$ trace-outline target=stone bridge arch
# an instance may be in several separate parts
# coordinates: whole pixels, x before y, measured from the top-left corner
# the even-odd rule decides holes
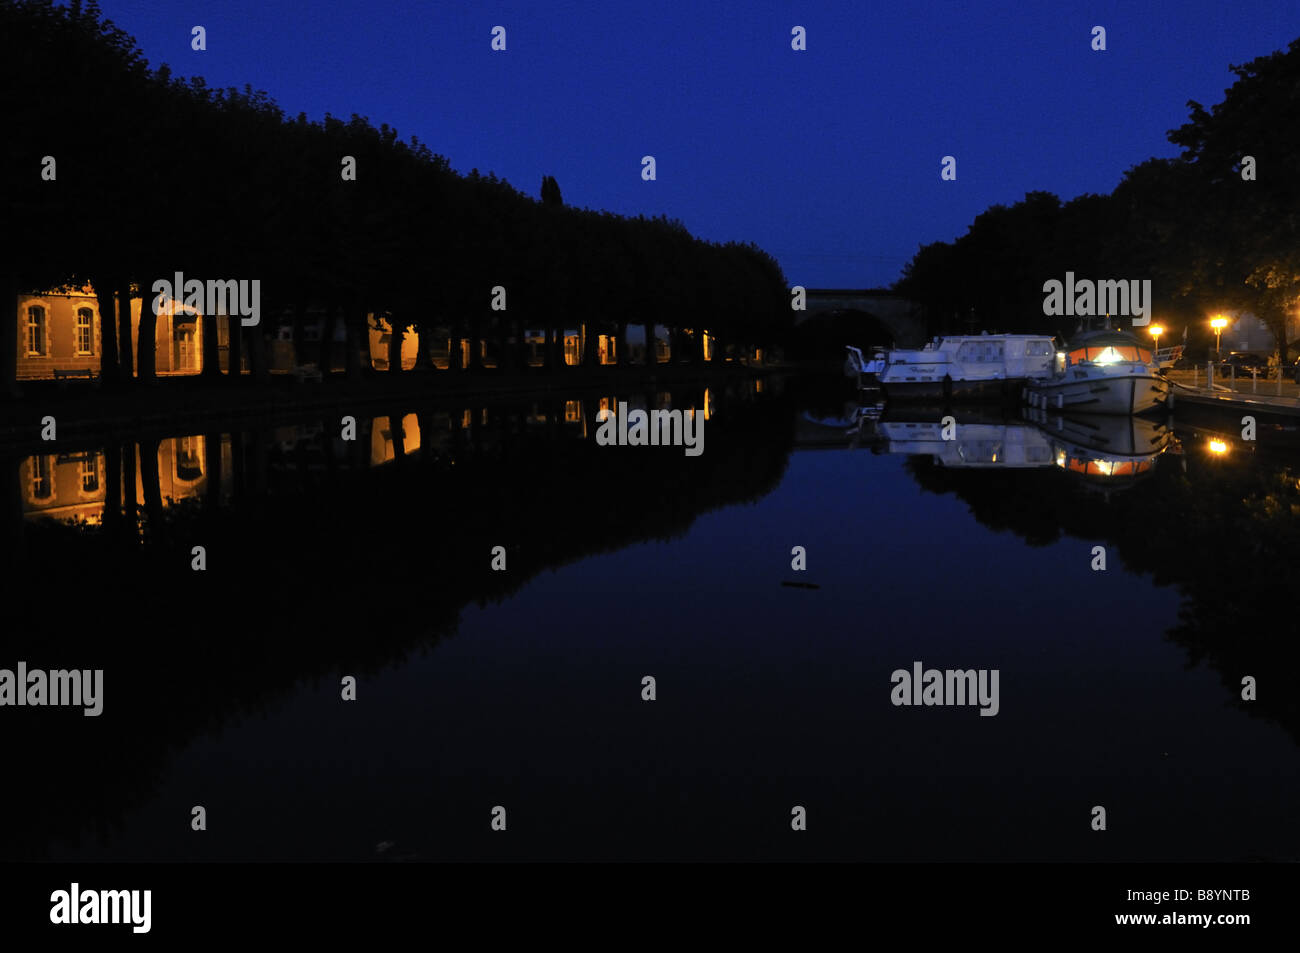
[[[806,289],[806,311],[796,314],[796,324],[813,317],[825,315],[846,317],[860,314],[864,320],[872,319],[891,334],[894,346],[919,346],[928,339],[926,324],[919,304],[902,297],[882,290],[820,289]],[[866,337],[874,336],[868,331]]]

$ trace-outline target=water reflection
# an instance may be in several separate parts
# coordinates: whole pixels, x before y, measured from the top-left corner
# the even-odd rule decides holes
[[[0,849],[5,856],[44,856],[52,844],[95,830],[107,838],[129,810],[149,797],[176,750],[242,712],[266,711],[321,676],[364,675],[399,663],[456,632],[463,607],[502,601],[543,571],[643,541],[681,536],[705,511],[762,497],[778,483],[790,452],[792,412],[780,398],[739,382],[735,387],[540,399],[465,407],[434,404],[357,417],[351,440],[338,417],[246,430],[149,437],[61,454],[40,454],[0,460],[11,517],[2,531],[8,576],[15,591],[41,595],[11,606],[0,644],[0,665],[22,658],[32,667],[103,668],[112,700],[94,726],[29,708],[5,710],[5,750],[14,763],[39,766],[22,786],[5,786],[3,816],[26,822]],[[708,452],[695,459],[668,448],[599,447],[593,438],[597,412],[622,400],[642,408],[710,409]],[[492,571],[489,556],[497,545],[508,552],[509,572]],[[61,615],[66,593],[75,593],[75,618]],[[206,570],[192,569],[195,546],[206,551]]]
[[[619,397],[607,396],[532,404],[524,411],[482,407],[362,417],[342,426],[315,421],[274,428],[265,433],[198,433],[130,444],[110,450],[88,449],[71,453],[31,455],[18,462],[22,514],[29,520],[52,519],[70,524],[101,525],[107,509],[128,514],[155,501],[162,509],[190,499],[228,502],[247,476],[245,459],[250,444],[256,444],[251,460],[264,461],[269,471],[324,472],[340,468],[378,468],[427,449],[432,454],[457,454],[466,435],[476,452],[480,438],[510,428],[521,434],[533,429],[553,437],[591,438],[599,411],[614,409],[622,399],[630,409],[672,409],[672,395],[668,391]],[[698,396],[698,410],[710,421],[716,413],[717,400],[707,387]],[[733,393],[757,394],[747,383]],[[696,404],[686,404],[686,411],[696,413]],[[232,475],[235,482],[221,480],[222,474]],[[346,439],[342,433],[345,426],[352,429]]]
[[[15,593],[0,642],[0,664],[23,658],[32,668],[103,667],[108,701],[98,720],[16,708],[4,712],[6,757],[26,769],[23,785],[0,786],[6,818],[21,818],[0,853],[37,858],[94,833],[111,845],[135,808],[184,823],[188,806],[157,802],[180,750],[223,757],[211,733],[246,716],[296,704],[319,683],[333,702],[340,674],[410,673],[423,652],[501,712],[499,726],[450,724],[452,734],[526,738],[532,720],[547,716],[551,753],[586,752],[554,740],[589,734],[615,750],[640,729],[606,687],[644,673],[610,664],[629,618],[659,603],[677,605],[676,630],[646,642],[711,673],[766,652],[779,661],[719,690],[706,683],[680,737],[716,723],[737,736],[740,752],[758,752],[749,725],[768,730],[823,703],[831,683],[808,679],[821,666],[862,675],[827,726],[825,763],[802,766],[811,785],[823,770],[852,796],[882,788],[870,759],[848,776],[834,750],[885,735],[922,752],[935,741],[921,722],[871,722],[873,671],[860,656],[875,639],[834,638],[864,627],[909,649],[935,635],[904,627],[911,608],[879,618],[894,591],[928,601],[943,584],[984,568],[944,561],[964,544],[986,564],[1023,564],[1023,550],[1070,538],[1106,545],[1116,577],[1125,568],[1150,578],[1096,606],[1098,633],[1139,615],[1156,587],[1176,586],[1182,610],[1122,633],[1135,646],[1172,639],[1191,662],[1204,661],[1217,676],[1201,707],[1270,720],[1300,740],[1300,656],[1275,611],[1287,590],[1278,581],[1299,546],[1300,476],[1287,454],[1272,456],[1231,436],[1169,422],[964,417],[945,442],[942,413],[902,421],[870,408],[802,415],[792,394],[737,388],[605,395],[559,394],[525,402],[385,407],[355,419],[355,440],[344,440],[339,417],[221,432],[167,435],[3,461],[7,576]],[[505,613],[521,588],[584,559],[582,584],[498,658],[475,657],[477,643],[451,661],[463,614],[476,605]],[[708,414],[708,450],[697,459],[666,448],[598,447],[592,437],[598,411],[620,401],[642,408],[675,406]],[[821,587],[785,588],[789,547],[819,514],[855,517],[874,493],[875,516],[937,541],[922,561],[906,562],[895,536],[843,531],[815,551]],[[1061,674],[1040,618],[984,617],[974,601],[963,617],[960,646],[978,654],[1020,639],[1022,673],[1051,693]],[[425,764],[446,744],[438,725],[418,718],[429,688],[417,679],[364,741],[377,744],[415,719],[419,738],[401,756]],[[645,770],[680,778],[685,795],[699,797],[722,755],[705,743],[699,760],[679,762],[676,748]],[[555,687],[534,675],[543,652],[559,655],[587,689],[567,721]],[[666,548],[636,544],[684,537],[673,556],[690,564],[695,585],[661,592]],[[976,747],[998,773],[1023,769],[1022,749],[981,737]],[[373,780],[328,792],[334,801],[374,806]],[[539,784],[526,792],[555,811],[573,792]],[[1264,673],[1268,683],[1255,703],[1240,700],[1241,676]],[[769,574],[735,567],[777,540]],[[808,458],[823,466],[794,471],[792,451],[823,448],[841,453]],[[1022,578],[992,569],[986,579],[1023,598]],[[606,797],[614,811],[659,810],[654,790],[644,804]],[[645,787],[633,746],[625,798]],[[1117,769],[1139,777],[1148,765],[1116,753]],[[231,782],[230,798],[249,797],[250,771]],[[929,778],[934,766],[906,761],[902,774]],[[728,802],[727,811],[766,813],[772,805]],[[510,571],[492,571],[490,553],[504,546]],[[445,784],[458,797],[477,798],[462,777]],[[935,501],[936,495],[960,499],[974,519]],[[415,798],[403,773],[392,785],[393,796]],[[190,568],[195,545],[206,547],[207,570]],[[734,503],[769,503],[761,520]],[[1176,663],[1167,674],[1180,692],[1187,676]],[[996,810],[1005,791],[975,805],[975,811]],[[852,585],[820,566],[843,565]],[[779,597],[800,596],[797,618]]]
[[[1157,460],[1164,453],[1181,454],[1181,444],[1168,421],[1118,416],[1065,416],[1040,410],[1026,410],[1024,417],[1007,418],[965,413],[960,420],[943,410],[925,414],[912,409],[899,416],[885,416],[883,406],[849,406],[840,418],[805,418],[831,434],[842,432],[848,447],[869,447],[873,453],[928,457],[934,465],[952,469],[1021,469],[1058,468],[1100,487],[1118,489],[1152,474]]]

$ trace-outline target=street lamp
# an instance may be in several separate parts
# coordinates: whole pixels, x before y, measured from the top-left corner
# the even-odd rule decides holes
[[[1149,332],[1154,339],[1154,349],[1158,351],[1159,347],[1159,336],[1164,333],[1164,328],[1159,325],[1153,325],[1149,327]]]
[[[1228,324],[1228,320],[1222,316],[1216,316],[1210,323],[1216,334],[1216,358],[1221,358],[1220,338],[1222,331]]]

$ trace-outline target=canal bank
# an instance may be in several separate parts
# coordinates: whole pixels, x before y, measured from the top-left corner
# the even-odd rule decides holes
[[[190,426],[206,429],[290,421],[387,406],[395,403],[544,398],[562,393],[571,397],[641,390],[661,391],[765,377],[777,370],[736,363],[704,366],[684,363],[647,366],[606,366],[556,373],[538,370],[521,374],[418,372],[390,375],[376,372],[354,380],[338,374],[319,382],[301,382],[288,375],[277,375],[265,384],[248,379],[173,378],[114,392],[86,382],[26,382],[20,399],[0,403],[0,447],[15,448],[41,444],[45,418],[54,417],[60,445],[68,439],[87,441],[104,436],[174,431]]]

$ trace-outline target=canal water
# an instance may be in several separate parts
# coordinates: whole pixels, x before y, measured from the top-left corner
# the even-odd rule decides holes
[[[788,380],[696,391],[420,408],[358,418],[354,441],[337,418],[246,431],[170,434],[4,459],[7,624],[0,639],[0,669],[103,669],[102,715],[41,706],[0,707],[6,857],[59,860],[830,859],[855,860],[1297,860],[1300,716],[1291,571],[1300,539],[1300,455],[1183,425],[958,416],[945,436],[941,414],[854,408]],[[598,445],[596,412],[619,402],[692,411],[704,419],[705,450]],[[897,675],[915,668],[996,673],[996,704],[898,704]]]

